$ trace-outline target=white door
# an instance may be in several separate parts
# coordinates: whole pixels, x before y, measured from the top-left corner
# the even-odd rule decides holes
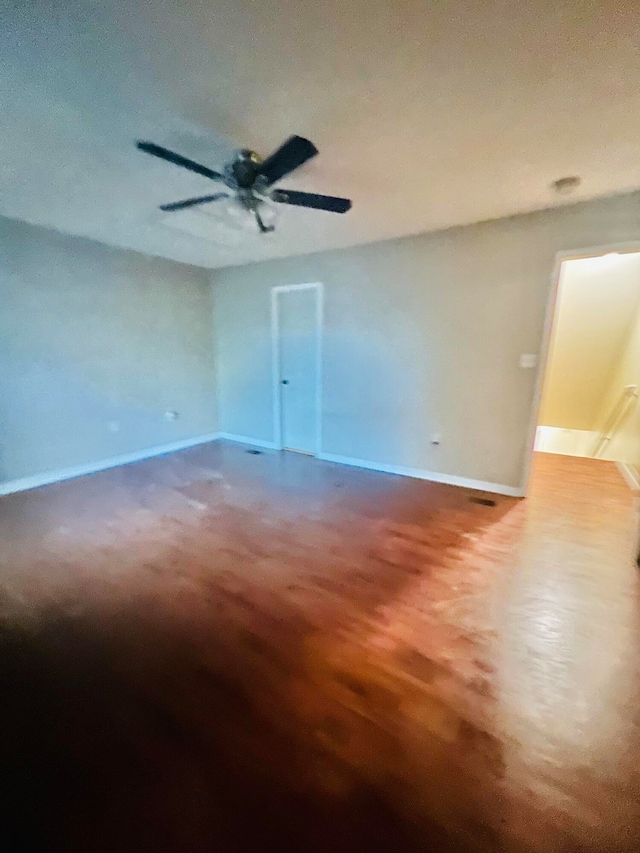
[[[277,346],[276,399],[279,403],[276,426],[280,436],[280,445],[285,449],[314,454],[319,451],[320,350],[321,302],[321,285],[297,285],[274,288],[274,326]]]

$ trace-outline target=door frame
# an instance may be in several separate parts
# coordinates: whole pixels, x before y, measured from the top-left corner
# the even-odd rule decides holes
[[[322,349],[324,306],[324,288],[321,282],[306,283],[275,286],[271,288],[271,337],[272,359],[272,389],[274,442],[278,450],[283,450],[282,407],[280,335],[279,308],[278,296],[281,294],[297,290],[316,290],[316,351],[315,355],[316,365],[316,446],[313,454],[318,457],[321,452],[322,402],[323,398],[322,373]]]
[[[580,249],[558,251],[555,256],[554,266],[551,274],[541,343],[538,361],[538,366],[531,408],[527,441],[527,450],[521,483],[521,493],[525,498],[529,492],[535,440],[542,399],[544,384],[549,363],[551,345],[555,323],[561,271],[564,261],[590,258],[612,253],[626,254],[631,253],[640,253],[640,240],[614,243],[607,243]]]

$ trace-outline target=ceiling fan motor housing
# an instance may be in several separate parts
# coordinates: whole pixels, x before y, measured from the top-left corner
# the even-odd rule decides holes
[[[240,188],[248,188],[252,187],[258,174],[258,170],[262,160],[257,153],[248,149],[241,149],[237,154],[234,160],[231,164],[231,170],[235,184]]]

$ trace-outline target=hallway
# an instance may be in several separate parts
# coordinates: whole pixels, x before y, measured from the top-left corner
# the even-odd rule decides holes
[[[16,849],[80,851],[418,851],[636,851],[640,843],[640,635],[633,496],[612,462],[536,454],[531,497],[521,501],[274,452],[250,453],[240,445],[218,442],[0,500],[2,629],[0,729],[4,738],[6,800],[13,808],[2,829],[22,834]]]

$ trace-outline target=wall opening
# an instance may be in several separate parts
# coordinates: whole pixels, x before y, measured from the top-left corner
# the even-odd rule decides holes
[[[640,406],[637,399],[640,386],[640,252],[608,252],[597,255],[563,260],[561,264],[552,326],[536,428],[534,451],[616,461],[640,472]]]

